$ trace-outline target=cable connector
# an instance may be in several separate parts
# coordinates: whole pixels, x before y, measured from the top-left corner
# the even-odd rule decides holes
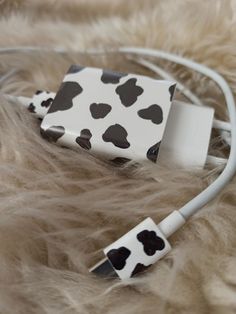
[[[101,261],[91,268],[90,271],[99,275],[108,276],[112,277],[117,276],[121,279],[124,280],[128,279],[150,267],[153,264],[166,255],[171,249],[171,247],[167,239],[167,236],[171,235],[185,223],[185,219],[183,217],[178,211],[174,211],[158,225],[150,218],[146,219],[123,236],[103,250],[106,258]]]

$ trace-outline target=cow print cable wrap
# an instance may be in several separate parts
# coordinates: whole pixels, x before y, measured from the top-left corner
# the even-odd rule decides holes
[[[169,243],[165,237],[151,218],[147,218],[142,222],[119,239],[104,249],[104,252],[118,276],[123,280],[128,279],[133,276],[147,269],[152,265],[158,260],[164,256],[169,252],[171,248]]]
[[[29,103],[28,108],[29,111],[37,116],[37,117],[42,119],[47,113],[54,99],[56,94],[52,92],[37,90],[32,98],[32,101]]]

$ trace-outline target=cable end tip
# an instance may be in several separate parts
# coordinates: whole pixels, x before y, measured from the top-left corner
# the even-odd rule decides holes
[[[98,276],[103,277],[114,278],[118,278],[118,276],[111,264],[107,258],[104,258],[104,259],[100,261],[92,267],[89,270],[89,272],[96,274]]]

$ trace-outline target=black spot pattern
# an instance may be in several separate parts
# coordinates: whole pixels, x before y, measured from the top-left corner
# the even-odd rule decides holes
[[[131,160],[131,159],[124,157],[117,157],[113,159],[110,161],[119,166],[123,165]]]
[[[80,136],[76,138],[76,143],[80,145],[83,148],[87,150],[91,149],[91,145],[90,140],[92,136],[92,135],[89,129],[83,129],[82,131],[81,129]]]
[[[152,264],[151,264],[147,266],[141,263],[138,263],[135,267],[131,274],[131,277],[135,276],[136,274],[144,271],[149,268]]]
[[[41,129],[40,131],[42,136],[43,137],[51,141],[55,142],[61,137],[65,134],[65,128],[62,126],[52,126],[45,130]]]
[[[152,161],[152,162],[156,162],[158,155],[161,142],[162,141],[160,141],[149,148],[146,155],[148,159]]]
[[[74,97],[80,94],[83,90],[81,86],[76,82],[72,82],[68,81],[70,82],[63,82],[52,104],[49,109],[48,113],[52,113],[57,111],[61,111],[70,109],[73,105],[73,103],[72,101]]]
[[[123,84],[118,86],[115,91],[119,95],[121,102],[125,107],[129,107],[135,103],[138,97],[139,96],[143,93],[144,89],[137,85],[136,84],[137,80],[136,78],[132,78],[128,80]]]
[[[30,103],[28,107],[28,110],[32,113],[36,113],[35,109],[37,108],[32,104],[34,103]]]
[[[126,140],[128,134],[125,128],[118,124],[114,124],[114,125],[109,126],[105,132],[102,136],[102,137],[105,142],[110,142],[117,147],[124,149],[127,149],[130,145],[130,143]]]
[[[93,118],[96,119],[104,118],[112,109],[112,108],[109,104],[101,103],[92,103],[90,106],[90,111]]]
[[[78,73],[78,72],[82,71],[85,67],[78,65],[72,65],[69,69],[67,73],[68,74]]]
[[[53,100],[53,98],[49,98],[41,102],[41,106],[44,107],[48,108],[51,104]]]
[[[154,124],[158,124],[162,123],[163,119],[163,112],[160,106],[156,104],[153,104],[147,108],[139,110],[138,113],[139,116],[144,119],[151,120]]]
[[[126,75],[128,74],[124,73],[115,72],[107,70],[103,70],[102,76],[101,77],[101,81],[106,84],[117,84],[119,83],[121,78],[125,76],[128,76]]]
[[[121,270],[125,267],[127,258],[130,256],[131,252],[130,250],[125,247],[121,247],[117,249],[110,249],[112,250],[108,251],[107,256],[113,266],[116,270]]]
[[[38,95],[42,93],[44,91],[40,90],[37,90],[35,93],[35,95]]]
[[[172,101],[174,93],[176,86],[176,84],[172,85],[169,87],[170,98],[170,101]]]
[[[155,231],[151,231],[145,230],[137,234],[137,238],[143,245],[144,252],[149,256],[153,256],[156,252],[158,250],[163,250],[165,246],[165,241],[164,243],[163,239],[158,236],[157,236]]]

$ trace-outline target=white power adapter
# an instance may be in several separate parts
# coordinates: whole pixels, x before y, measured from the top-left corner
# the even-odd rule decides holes
[[[130,160],[141,162],[149,161],[167,162],[172,165],[187,168],[192,167],[203,168],[206,162],[213,121],[214,109],[208,107],[192,105],[172,99],[176,85],[171,81],[158,80],[135,74],[125,74],[96,68],[84,67],[73,65],[66,74],[60,88],[56,94],[43,91],[37,91],[31,100],[27,101],[28,110],[42,118],[41,131],[43,136],[61,145],[71,147],[81,147],[90,151],[95,155],[103,157],[116,162],[123,162]],[[20,102],[26,100],[19,97]]]
[[[214,118],[214,109],[210,107],[193,105],[193,104],[182,102],[184,101],[173,100],[172,104],[166,124],[158,155],[158,162],[168,163],[169,164],[184,168],[203,168],[208,158],[208,150]],[[36,92],[32,99],[24,97],[18,97],[18,101],[25,105],[33,114],[42,119],[47,113],[56,94],[52,92],[39,91],[41,92]],[[15,101],[14,97],[8,95],[8,99]]]
[[[185,168],[195,167],[199,168],[203,168],[206,162],[207,158],[209,145],[213,123],[214,113],[214,109],[206,106],[203,107],[174,100],[170,111],[159,152],[158,161],[163,162]]]

